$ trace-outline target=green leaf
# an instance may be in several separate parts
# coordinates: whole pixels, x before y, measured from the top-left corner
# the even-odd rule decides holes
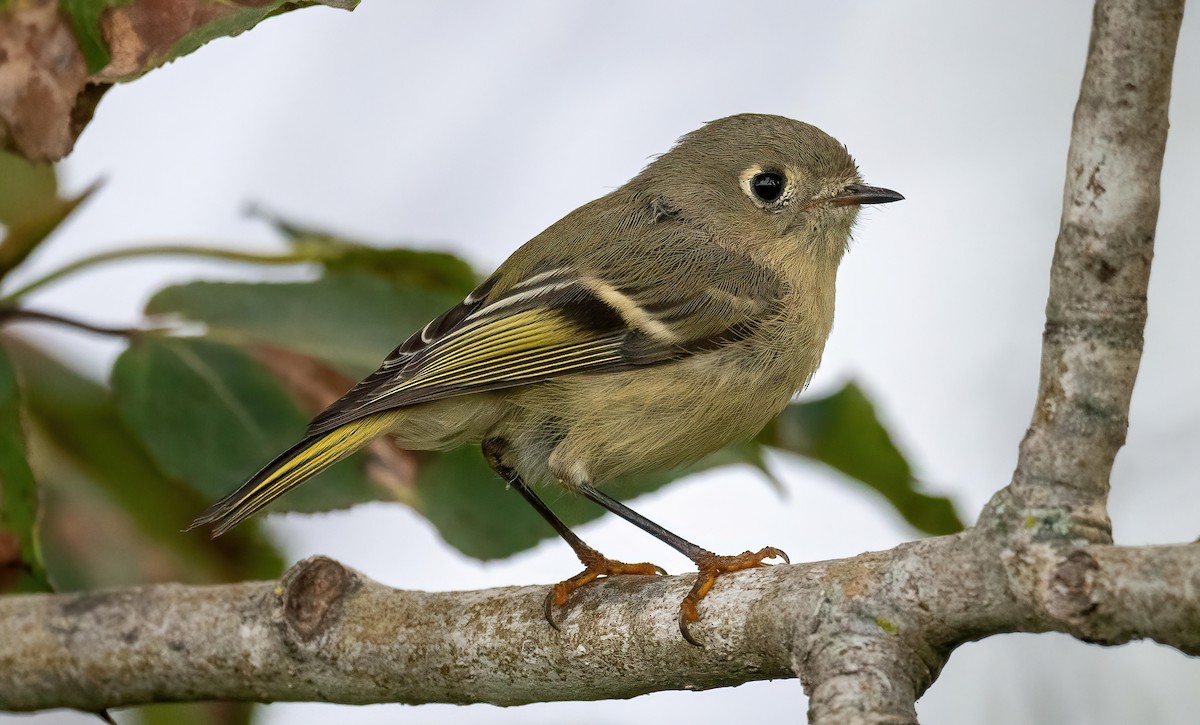
[[[335,272],[367,271],[376,276],[384,277],[400,287],[416,286],[449,295],[455,304],[473,289],[479,280],[469,265],[459,257],[451,253],[409,249],[401,247],[379,248],[362,245],[345,243],[337,256],[330,256],[325,263],[327,268]],[[300,247],[301,243],[297,242],[293,246]]]
[[[20,264],[68,218],[74,210],[88,198],[99,187],[94,185],[76,197],[61,200],[58,206],[44,215],[27,218],[8,226],[7,233],[0,245],[0,278]]]
[[[147,336],[136,340],[118,359],[113,370],[113,385],[121,415],[164,472],[185,482],[211,500],[229,493],[275,456],[302,438],[308,420],[280,383],[248,354],[230,346],[202,339]],[[315,480],[281,499],[274,510],[326,511],[381,497],[386,491],[361,474],[361,457],[354,457],[321,473]]]
[[[240,725],[252,722],[256,706],[254,703],[234,702],[200,702],[198,703],[162,703],[121,710],[122,715],[132,714],[135,722],[141,725],[209,725],[216,723],[223,725]]]
[[[348,240],[340,236],[275,215],[256,207],[251,210],[254,215],[267,221],[287,239],[294,252],[322,261],[326,268],[335,271],[361,271],[385,278],[400,286],[416,285],[431,290],[444,292],[457,299],[466,295],[480,280],[466,261],[452,253],[407,248],[401,245],[379,246]]]
[[[0,346],[0,592],[50,591],[41,557],[37,538],[38,518],[38,491],[34,477],[25,456],[25,443],[20,417],[19,393],[15,372],[4,348]]]
[[[11,153],[0,151],[0,222],[7,230],[0,244],[0,279],[19,265],[84,201],[95,191],[97,185],[92,186],[76,197],[63,199],[57,195],[57,182],[54,167],[48,164],[33,164]]]
[[[282,568],[282,559],[263,539],[256,525],[244,526],[217,541],[195,532],[181,532],[210,500],[160,470],[118,414],[109,390],[76,372],[48,354],[14,338],[5,338],[6,346],[18,368],[35,446],[32,461],[48,497],[42,541],[58,588],[75,589],[106,585],[135,584],[150,580],[217,581],[275,577]],[[139,556],[146,560],[140,570],[132,564]]]
[[[146,314],[170,314],[206,324],[209,338],[239,345],[264,341],[322,359],[354,377],[361,377],[375,369],[395,346],[461,298],[460,290],[436,291],[401,285],[368,271],[329,272],[313,282],[278,284],[201,282],[169,287],[159,292],[147,303]]]
[[[15,154],[0,150],[0,223],[9,226],[31,216],[43,215],[57,206],[59,200],[57,190],[57,176],[53,165],[32,163]]]
[[[799,454],[826,464],[883,495],[907,522],[922,532],[935,535],[952,533],[965,528],[949,499],[920,492],[910,467],[879,419],[873,405],[857,385],[850,383],[834,394],[824,398],[792,404],[755,439],[762,444]]]
[[[132,4],[132,0],[59,0],[60,10],[66,14],[71,24],[74,35],[85,60],[86,66],[89,74],[95,73],[107,66],[112,58],[104,41],[100,23],[101,17],[108,8]]]

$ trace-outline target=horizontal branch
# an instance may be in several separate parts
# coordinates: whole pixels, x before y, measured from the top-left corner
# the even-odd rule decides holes
[[[653,689],[708,688],[750,680],[788,676],[791,672],[778,617],[756,618],[754,627],[731,618],[747,612],[759,586],[767,587],[775,571],[755,572],[756,586],[720,589],[707,609],[710,647],[702,652],[682,641],[675,623],[676,605],[688,589],[683,578],[615,580],[581,592],[557,634],[541,615],[545,587],[509,587],[473,592],[431,593],[392,590],[324,557],[298,563],[281,581],[209,586],[162,585],[61,596],[0,598],[0,672],[16,680],[0,689],[0,709],[28,710],[61,705],[87,710],[157,701],[188,700],[319,700],[358,704],[381,702],[487,702],[510,705],[546,699],[589,699],[633,696]],[[722,655],[737,652],[739,665],[732,668]]]
[[[1055,631],[1065,632],[1085,641],[1107,645],[1117,645],[1144,638],[1172,646],[1189,655],[1200,655],[1200,544],[1130,547],[1099,546],[1062,551],[1043,546],[1013,554],[1013,558],[1022,562],[1014,579],[1023,583],[1027,600],[1038,612],[1038,616]]]
[[[393,590],[322,556],[302,561],[280,580],[215,586],[160,585],[65,595],[0,597],[0,709],[24,711],[65,706],[89,711],[150,702],[205,700],[488,703],[511,705],[539,701],[619,698],[660,690],[712,688],[799,674],[808,686],[831,689],[863,687],[862,671],[878,671],[880,686],[898,687],[896,722],[911,720],[912,699],[930,684],[956,644],[998,632],[1060,630],[1109,644],[1146,636],[1194,653],[1200,645],[1200,602],[1183,594],[1200,590],[1200,545],[1135,549],[1096,547],[1064,552],[1045,546],[997,557],[993,539],[969,531],[842,560],[767,568],[726,576],[705,601],[696,633],[707,645],[700,649],[684,643],[676,627],[677,605],[690,586],[691,576],[618,578],[578,592],[557,633],[543,620],[543,586],[512,587],[470,592],[430,593]],[[1035,562],[1029,590],[1012,595],[1001,560]],[[838,696],[816,697],[829,712],[812,714],[814,721],[854,722],[838,710]]]

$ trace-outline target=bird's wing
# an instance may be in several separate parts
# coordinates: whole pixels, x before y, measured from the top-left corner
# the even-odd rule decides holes
[[[499,273],[395,349],[378,369],[313,420],[307,435],[321,434],[368,415],[390,409],[470,393],[520,386],[568,374],[615,371],[670,361],[718,348],[746,337],[780,303],[780,284],[774,274],[746,256],[723,250],[711,255],[667,255],[641,261],[670,265],[653,273],[654,285],[620,284],[580,264],[564,264],[516,279],[497,292]],[[611,277],[630,280],[630,274],[622,272]]]

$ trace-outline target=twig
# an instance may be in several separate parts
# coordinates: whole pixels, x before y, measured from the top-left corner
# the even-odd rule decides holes
[[[118,336],[128,338],[151,331],[146,329],[102,326],[85,322],[69,317],[52,313],[11,306],[0,305],[0,325],[7,323],[32,322],[48,322],[102,335]]]
[[[5,295],[0,301],[9,301],[21,298],[36,290],[86,269],[109,262],[137,258],[170,256],[199,258],[268,265],[290,265],[320,262],[321,258],[310,252],[287,254],[259,254],[224,248],[181,245],[156,245],[150,246],[121,249],[95,254],[79,259],[28,283]]]

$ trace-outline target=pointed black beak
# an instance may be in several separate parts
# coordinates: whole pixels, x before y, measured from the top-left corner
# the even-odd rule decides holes
[[[890,189],[859,184],[850,184],[845,187],[829,201],[835,206],[877,204],[889,203],[902,200],[906,197]]]

